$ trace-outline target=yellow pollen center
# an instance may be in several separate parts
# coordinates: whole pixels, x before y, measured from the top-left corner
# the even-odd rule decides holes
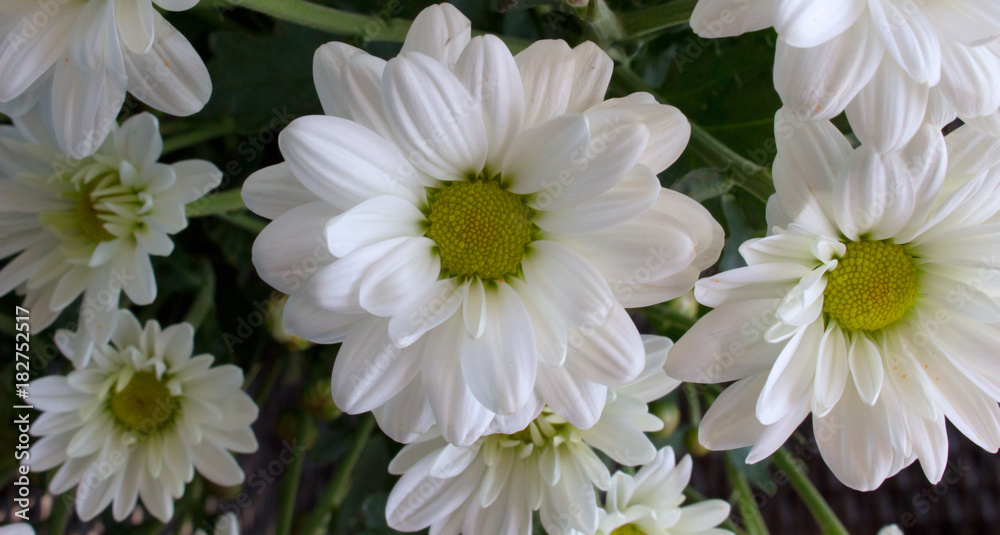
[[[823,310],[827,317],[838,322],[841,328],[850,331],[875,331],[898,321],[913,305],[917,296],[917,268],[912,258],[901,245],[886,241],[847,242],[845,253],[834,270],[827,274],[828,283],[824,293]]]
[[[430,192],[427,237],[433,240],[437,246],[445,276],[476,277],[486,280],[499,280],[517,273],[527,245],[531,242],[534,229],[530,216],[530,211],[523,197],[502,189],[496,181],[473,180],[447,183],[439,189]]]
[[[173,396],[161,380],[157,378],[155,373],[144,371],[134,373],[128,384],[120,391],[116,391],[112,388],[108,404],[117,422],[129,430],[146,434],[161,429],[173,421],[180,406],[178,399]]]
[[[610,535],[646,535],[644,531],[632,524],[628,524],[623,526],[619,527],[612,531]]]
[[[83,185],[78,193],[77,201],[76,214],[79,225],[79,230],[92,242],[101,242],[113,240],[114,236],[106,230],[104,223],[100,216],[101,214],[95,205],[95,201],[93,198],[93,193],[97,185],[97,181],[92,181]]]

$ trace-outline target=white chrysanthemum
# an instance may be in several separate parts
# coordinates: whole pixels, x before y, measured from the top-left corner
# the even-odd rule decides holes
[[[966,120],[995,114],[1000,106],[1000,3],[995,0],[837,0],[700,0],[692,16],[691,25],[703,37],[724,37],[774,26],[779,36],[775,61],[774,83],[785,105],[803,119],[831,119],[845,110],[858,138],[881,152],[897,151],[915,134],[926,117],[939,127],[959,116]],[[1000,119],[983,119],[983,128],[991,124],[1000,132]]]
[[[82,520],[91,520],[113,502],[113,517],[120,522],[132,512],[139,498],[153,517],[167,523],[173,515],[174,500],[182,496],[196,469],[205,478],[223,487],[241,484],[245,475],[230,452],[245,453],[256,451],[258,445],[250,426],[258,416],[257,406],[242,389],[243,373],[236,365],[211,366],[215,357],[205,354],[192,357],[194,329],[186,322],[162,329],[156,321],[148,321],[144,329],[129,311],[119,311],[117,325],[110,343],[94,347],[88,365],[79,365],[70,348],[61,345],[62,352],[74,362],[74,370],[66,376],[47,376],[30,383],[29,402],[43,412],[30,428],[33,435],[43,437],[30,448],[28,464],[37,472],[59,467],[51,481],[49,491],[58,496],[76,486],[76,511]]]
[[[387,62],[342,43],[328,43],[315,54],[315,77],[328,116],[301,117],[281,133],[280,145],[287,162],[252,175],[243,188],[244,201],[256,213],[274,220],[254,243],[253,262],[264,281],[290,295],[283,315],[290,332],[317,343],[343,342],[334,367],[332,389],[337,405],[350,414],[376,410],[384,429],[395,439],[408,442],[436,422],[447,440],[467,446],[484,434],[496,415],[510,417],[501,429],[521,430],[546,405],[578,427],[594,425],[604,403],[606,386],[627,383],[643,369],[641,336],[623,308],[651,305],[684,294],[722,249],[722,229],[702,206],[687,197],[661,188],[656,176],[683,152],[691,127],[681,113],[643,93],[603,102],[613,61],[592,42],[571,49],[562,41],[540,41],[514,57],[496,36],[470,38],[470,22],[450,4],[427,7],[413,23],[399,56]]]
[[[1000,323],[1000,216],[1000,141],[964,126],[946,139],[932,125],[925,126],[903,152],[880,155],[863,146],[855,150],[829,121],[802,124],[787,138],[779,132],[774,174],[777,193],[768,204],[769,237],[747,241],[739,250],[749,266],[700,280],[694,293],[700,302],[714,308],[679,341],[667,363],[667,374],[690,382],[736,382],[716,400],[700,426],[700,441],[712,450],[753,446],[747,462],[758,462],[773,453],[811,412],[820,453],[838,478],[853,489],[873,489],[917,458],[931,482],[942,478],[947,456],[946,418],[978,445],[995,453],[1000,445],[1000,385],[995,365]],[[778,124],[787,118],[779,111]]]
[[[156,117],[143,112],[115,128],[97,153],[83,160],[72,160],[61,153],[38,125],[36,116],[23,116],[16,120],[17,127],[0,126],[0,236],[0,259],[16,255],[0,272],[0,296],[15,289],[24,294],[34,333],[50,325],[61,311],[83,294],[79,320],[89,336],[77,338],[82,342],[106,343],[114,326],[121,290],[138,305],[150,304],[156,296],[156,284],[150,256],[168,256],[174,247],[169,235],[186,228],[185,205],[203,196],[221,182],[221,172],[208,161],[190,160],[168,165],[157,163],[163,148]],[[74,351],[78,358],[87,359],[84,346]]]
[[[715,527],[729,518],[730,504],[723,500],[713,499],[682,507],[685,497],[683,493],[691,477],[692,463],[690,456],[686,456],[676,465],[673,449],[667,446],[659,451],[654,461],[640,468],[634,477],[620,471],[615,473],[605,497],[605,507],[599,511],[600,519],[597,535],[732,535],[730,531]]]
[[[16,117],[33,108],[42,116],[64,152],[77,159],[94,154],[112,129],[127,92],[152,107],[173,115],[186,116],[199,111],[209,99],[212,87],[208,71],[192,45],[154,9],[153,4],[170,11],[187,10],[197,4],[197,0],[6,0],[0,4],[0,112]]]
[[[653,461],[657,451],[644,433],[662,429],[663,421],[648,412],[647,403],[663,396],[679,384],[661,371],[671,343],[663,337],[643,336],[648,357],[646,368],[634,382],[607,391],[607,402],[599,421],[590,429],[579,429],[547,408],[527,428],[515,433],[489,435],[466,447],[448,444],[436,429],[404,448],[390,464],[390,473],[403,474],[391,492],[386,509],[388,524],[396,530],[415,531],[430,527],[432,533],[442,534],[521,534],[532,533],[532,511],[539,510],[544,529],[551,534],[593,533],[597,529],[599,517],[594,486],[606,491],[612,483],[611,474],[594,450],[602,451],[617,463],[633,466]]]

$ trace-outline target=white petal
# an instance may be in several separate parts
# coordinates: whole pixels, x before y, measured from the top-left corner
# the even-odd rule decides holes
[[[782,298],[804,277],[810,273],[809,269],[799,264],[791,263],[775,263],[750,266],[727,271],[699,280],[695,287],[695,297],[699,303],[716,308],[726,304],[757,299]]]
[[[334,363],[331,388],[336,405],[342,410],[351,414],[367,412],[387,402],[413,380],[420,368],[420,344],[411,349],[401,349],[394,346],[387,336],[388,321],[381,318],[370,318],[355,323],[348,332]]]
[[[872,77],[882,59],[884,49],[868,17],[859,17],[857,22],[844,33],[821,45],[811,48],[796,48],[782,39],[778,40],[775,60],[774,83],[785,107],[793,111],[796,117],[801,120],[831,119],[843,111],[850,101]]]
[[[613,61],[603,49],[592,41],[585,41],[572,49],[575,57],[574,68],[575,72],[567,108],[568,113],[582,112],[593,106],[602,102],[610,82],[614,65]]]
[[[418,237],[425,233],[421,225],[425,220],[423,214],[412,204],[398,197],[387,195],[381,195],[367,200],[329,221],[325,228],[326,241],[329,249],[335,256],[342,257],[360,248],[388,239],[411,236]]]
[[[762,0],[755,2],[738,3],[731,0],[700,0],[696,5],[691,17],[690,23],[692,28],[700,37],[713,38],[731,37],[745,33],[764,29],[774,25],[773,18],[774,0]]]
[[[471,38],[471,22],[457,8],[450,4],[444,3],[426,7],[417,15],[408,31],[401,52],[418,52],[431,57],[439,61],[449,68],[454,66],[460,55],[469,43]]]
[[[870,146],[880,153],[900,150],[913,136],[925,119],[929,90],[928,86],[914,81],[893,61],[883,61],[871,80],[858,94],[846,108],[847,115],[856,135],[862,143]]]
[[[833,323],[826,330],[818,350],[815,384],[815,406],[814,410],[818,416],[823,416],[836,405],[843,393],[846,384],[849,368],[848,346],[846,336],[837,324]]]
[[[154,38],[154,10],[151,2],[141,1],[133,2],[113,2],[115,10],[115,17],[118,31],[123,43],[132,52],[142,54],[146,53],[151,49]]]
[[[841,399],[831,412],[822,418],[814,416],[813,423],[820,452],[824,460],[840,481],[853,489],[867,491],[878,487],[891,471],[893,453],[888,437],[888,424],[886,415],[880,406],[870,407],[863,403],[853,385],[846,387]]]
[[[563,40],[538,40],[514,57],[521,75],[525,106],[524,127],[529,128],[566,113],[571,96],[575,74],[576,55]]]
[[[895,0],[868,0],[869,8],[874,25],[888,54],[918,83],[926,83],[932,86],[937,84],[941,75],[942,60],[938,37],[930,22],[922,10],[913,5]]]
[[[609,190],[589,200],[563,210],[541,212],[534,222],[542,229],[550,232],[571,234],[588,232],[605,228],[622,223],[651,208],[659,195],[661,188],[659,180],[651,170],[639,163],[621,181]]]
[[[909,172],[897,154],[880,155],[870,148],[863,146],[853,154],[849,165],[844,167],[837,181],[834,202],[837,221],[841,231],[851,240],[858,240],[861,235],[866,235],[866,239],[879,240],[892,237],[908,223],[914,209],[914,192]]]
[[[212,94],[212,83],[207,69],[197,52],[184,36],[160,15],[154,11],[154,27],[155,39],[151,50],[147,54],[125,53],[125,64],[128,75],[128,90],[133,96],[154,108],[176,116],[188,116],[201,110]]]
[[[774,17],[774,26],[779,35],[794,47],[809,48],[823,44],[845,32],[864,12],[867,2],[863,0],[846,0],[837,3],[817,2],[810,0],[783,0],[775,2]]]
[[[391,250],[373,264],[366,274],[360,285],[359,296],[361,306],[370,313],[382,316],[391,316],[404,311],[411,302],[418,297],[420,289],[431,287],[440,275],[440,258],[431,251],[434,245],[430,239],[423,237],[406,238],[396,247]]]
[[[485,164],[488,148],[487,133],[482,119],[480,102],[473,97],[449,70],[429,57],[419,53],[405,53],[389,61],[382,79],[382,92],[386,113],[399,147],[416,167],[438,180],[462,180],[479,173]]]
[[[260,170],[250,175],[244,183],[241,190],[241,196],[244,202],[250,210],[259,215],[268,219],[276,219],[286,212],[314,201],[319,201],[318,197],[302,185],[292,172],[290,166],[286,161]]]
[[[319,269],[335,259],[327,250],[323,233],[326,223],[336,215],[336,211],[323,202],[314,202],[293,209],[280,216],[263,230],[254,243],[252,251],[252,261],[260,277],[271,286],[285,293],[291,293],[299,287]]]
[[[337,96],[341,99],[341,104],[347,112],[346,118],[350,118],[387,139],[392,139],[392,132],[388,122],[381,94],[382,79],[386,64],[386,60],[367,54],[356,54],[347,61],[340,73],[339,85],[335,88],[338,92]]]
[[[1000,83],[1000,55],[988,47],[966,47],[950,41],[942,41],[941,46],[942,61],[941,72],[941,81],[933,91],[938,91],[952,118],[956,113],[962,116],[975,117],[996,112],[1000,104],[1000,94],[994,90]]]
[[[995,40],[997,36],[997,29],[1000,25],[1000,5],[990,0],[968,0],[961,2],[932,2],[923,4],[920,8],[938,31],[942,33],[945,38],[958,41],[966,45],[974,46]]]
[[[60,10],[66,10],[55,17],[46,17],[48,23],[42,32],[31,20],[31,13],[38,13],[38,7],[31,6],[18,18],[18,13],[10,12],[4,13],[3,29],[8,30],[0,44],[0,72],[5,73],[0,79],[0,101],[8,102],[23,94],[45,74],[56,61],[65,61],[69,46],[71,30],[84,4],[73,4],[60,6]]]
[[[790,339],[775,362],[758,399],[756,412],[757,418],[762,424],[769,425],[776,423],[789,413],[796,403],[810,392],[816,371],[816,358],[823,332],[822,322],[817,321],[803,329]]]
[[[436,327],[456,313],[463,303],[468,301],[468,296],[471,292],[469,283],[460,283],[457,278],[437,280],[426,293],[418,299],[414,300],[411,308],[393,317],[389,324],[388,333],[394,344],[400,347],[406,347],[412,344],[428,331]]]
[[[423,388],[422,381],[418,379],[410,382],[410,384],[388,402],[372,412],[383,432],[392,439],[402,443],[410,443],[422,434],[428,431],[434,423],[434,416],[427,399],[427,395]],[[400,453],[390,466],[390,473],[400,473],[393,468],[403,452]]]
[[[242,483],[244,479],[244,473],[231,454],[224,449],[209,441],[203,441],[192,449],[192,460],[195,467],[206,479],[220,486],[233,486]]]
[[[489,146],[486,165],[489,176],[500,171],[504,156],[515,136],[521,131],[524,117],[524,96],[520,74],[513,57],[503,42],[494,35],[476,36],[465,49],[455,66],[455,74],[473,97],[480,102]]]
[[[527,311],[516,292],[506,283],[498,282],[496,287],[486,291],[486,327],[482,336],[475,341],[463,336],[460,346],[462,372],[466,382],[476,399],[488,410],[502,415],[512,413],[527,402],[534,388],[537,363],[532,325]]]
[[[645,362],[645,353],[641,337],[627,312],[620,306],[613,306],[608,312],[605,318],[597,319],[576,329],[571,329],[568,334],[568,346],[565,367],[592,381],[611,386],[624,384],[632,381],[643,371]]]
[[[613,294],[601,274],[582,257],[571,249],[559,243],[541,240],[532,243],[528,252],[522,262],[526,283],[536,292],[571,326],[578,326],[607,317],[610,310],[616,306]]]
[[[308,116],[294,120],[279,136],[279,145],[295,177],[312,192],[331,205],[341,210],[347,210],[367,199],[384,194],[399,196],[415,204],[423,198],[423,189],[416,172],[393,144],[354,122],[335,117],[319,116]]]
[[[880,348],[865,335],[859,334],[852,340],[849,352],[849,362],[851,373],[860,399],[869,406],[873,406],[877,402],[883,383],[884,373]]]
[[[317,344],[330,344],[342,342],[353,323],[363,318],[361,314],[343,314],[326,310],[319,307],[311,300],[308,286],[303,286],[291,294],[285,304],[282,320],[290,333]]]
[[[572,425],[580,429],[590,428],[600,419],[607,396],[607,386],[588,380],[562,366],[556,366],[540,363],[538,369],[537,388],[546,405]]]
[[[535,292],[532,287],[517,277],[511,277],[507,281],[520,297],[531,318],[532,328],[535,338],[535,346],[538,356],[541,361],[554,366],[562,364],[565,360],[568,344],[568,334],[566,326],[560,319],[559,315],[552,311],[550,305]],[[470,305],[466,303],[467,310]]]
[[[486,330],[488,318],[487,317],[487,307],[486,292],[482,282],[478,278],[471,281],[469,285],[468,297],[463,304],[463,318],[467,334],[474,340],[480,338]]]
[[[62,149],[71,157],[80,158],[88,156],[97,150],[114,125],[114,120],[124,101],[125,91],[115,83],[108,74],[101,72],[89,74],[79,71],[72,62],[57,62],[53,83],[52,110],[55,134]]]
[[[320,46],[313,55],[313,73],[314,83],[325,114],[349,119],[353,118],[350,110],[344,102],[344,89],[341,85],[341,72],[347,62],[354,56],[365,53],[362,49],[338,41],[333,41]]]

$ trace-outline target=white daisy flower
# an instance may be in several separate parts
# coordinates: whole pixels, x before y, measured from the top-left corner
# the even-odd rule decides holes
[[[885,0],[759,0],[699,0],[691,19],[692,28],[703,37],[724,37],[774,26],[779,36],[775,61],[774,82],[785,106],[801,118],[813,120],[831,119],[845,110],[859,140],[883,152],[898,150],[915,134],[926,117],[940,127],[957,117],[972,119],[994,114],[1000,107],[1000,16],[1000,4],[994,0],[931,1]]]
[[[683,492],[691,478],[692,464],[691,458],[687,454],[677,465],[672,448],[666,447],[659,451],[654,461],[640,468],[634,477],[620,471],[615,473],[605,497],[605,507],[598,511],[600,518],[597,535],[731,535],[730,531],[715,527],[729,518],[730,504],[724,500],[712,499],[681,507],[685,499]]]
[[[0,9],[0,112],[15,117],[36,106],[63,152],[75,158],[83,158],[94,153],[113,129],[127,91],[149,106],[173,115],[186,116],[199,111],[209,99],[212,87],[208,71],[192,45],[156,11],[153,4],[168,11],[187,10],[197,4],[196,0],[4,0]]]
[[[157,163],[163,148],[156,117],[146,113],[131,118],[113,132],[94,156],[74,161],[60,152],[33,115],[16,119],[16,127],[0,126],[0,234],[5,238],[0,245],[0,258],[15,256],[0,272],[0,296],[14,290],[25,295],[24,306],[31,310],[32,332],[45,328],[83,293],[79,322],[88,335],[76,338],[81,344],[91,341],[99,345],[106,343],[114,326],[121,290],[135,304],[147,305],[156,298],[156,284],[150,256],[169,256],[174,246],[169,236],[187,227],[185,205],[202,197],[221,182],[221,172],[208,161],[190,160],[168,165]],[[88,354],[82,344],[75,352],[78,358],[86,360]]]
[[[58,496],[76,486],[76,512],[85,522],[95,517],[113,502],[112,513],[118,522],[128,517],[140,497],[148,513],[165,523],[173,516],[174,500],[182,496],[186,483],[193,479],[195,468],[205,478],[221,486],[239,485],[245,476],[230,452],[251,453],[258,448],[251,426],[259,412],[253,400],[242,390],[243,371],[232,365],[212,366],[215,357],[205,354],[192,357],[194,330],[187,322],[162,329],[156,321],[147,322],[144,329],[129,311],[118,311],[118,321],[110,343],[94,347],[89,364],[79,365],[70,347],[59,347],[74,363],[74,370],[66,376],[46,376],[31,383],[29,402],[42,412],[31,427],[31,434],[41,437],[30,449],[28,464],[37,472],[59,467],[50,482],[50,492]]]
[[[428,527],[435,534],[481,533],[532,534],[532,512],[537,509],[546,532],[552,534],[592,533],[598,528],[599,514],[594,487],[607,491],[612,483],[611,473],[594,451],[599,450],[619,464],[634,466],[653,461],[657,451],[644,433],[662,429],[663,421],[648,412],[647,403],[665,395],[680,383],[664,375],[662,370],[671,342],[663,337],[644,336],[643,341],[649,354],[646,368],[634,382],[607,391],[607,403],[599,421],[589,429],[577,428],[547,408],[524,429],[515,433],[489,435],[466,447],[448,444],[435,429],[415,442],[404,447],[390,464],[389,472],[402,475],[389,496],[385,513],[391,528],[404,531],[417,531]]]
[[[677,109],[657,103],[648,93],[603,102],[613,61],[592,42],[571,49],[562,41],[540,41],[514,57],[496,36],[470,37],[470,22],[450,4],[427,7],[413,23],[399,56],[387,62],[342,43],[328,43],[315,54],[315,81],[328,116],[301,117],[283,131],[279,140],[286,162],[251,175],[242,192],[248,208],[274,221],[257,237],[252,262],[265,282],[290,295],[283,315],[290,332],[317,343],[343,343],[334,367],[332,389],[337,405],[350,414],[379,409],[385,430],[397,441],[410,441],[436,422],[448,441],[468,446],[482,435],[497,415],[514,417],[504,429],[521,430],[546,405],[578,427],[591,427],[601,412],[607,386],[627,383],[643,369],[641,337],[623,307],[647,306],[684,294],[721,252],[723,230],[697,202],[661,187],[656,176],[682,154],[691,126]]]
[[[700,442],[711,450],[754,446],[746,461],[757,462],[773,453],[811,412],[820,453],[838,478],[853,489],[870,490],[917,459],[931,482],[942,478],[947,456],[946,418],[975,443],[994,453],[1000,445],[1000,386],[994,363],[1000,339],[1000,287],[996,286],[1000,269],[1000,142],[965,126],[945,139],[934,126],[926,125],[902,152],[881,155],[864,146],[855,150],[829,121],[802,124],[787,137],[780,134],[788,116],[778,112],[778,155],[773,167],[777,193],[767,205],[771,235],[744,243],[740,250],[748,266],[700,280],[694,293],[700,302],[714,308],[677,343],[666,366],[667,373],[682,380],[711,383],[737,381],[716,400],[700,426]]]

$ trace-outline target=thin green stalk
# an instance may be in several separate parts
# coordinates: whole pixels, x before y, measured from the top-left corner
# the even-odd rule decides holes
[[[847,535],[848,531],[816,488],[809,479],[799,461],[792,456],[785,448],[781,448],[770,458],[773,465],[784,472],[793,488],[804,502],[819,526],[824,535]]]
[[[50,535],[63,535],[67,527],[72,514],[74,501],[74,495],[72,491],[63,494],[54,498],[51,512],[46,522],[46,532]]]
[[[329,514],[337,510],[346,498],[350,489],[351,476],[375,425],[375,419],[368,414],[354,437],[352,446],[346,457],[341,461],[339,469],[324,491],[316,506],[307,518],[301,533],[305,535],[315,535],[325,529]]]
[[[773,179],[768,169],[749,160],[733,150],[695,123],[691,123],[692,130],[689,149],[697,154],[711,166],[726,170],[733,184],[745,190],[765,203],[774,191]],[[620,65],[615,68],[614,79],[620,87],[630,92],[648,92],[661,101],[665,100],[636,73],[626,66]]]
[[[700,423],[702,417],[702,413],[698,390],[699,385],[692,383],[684,383],[684,393],[690,408],[690,425],[693,427],[697,427]]]
[[[297,491],[301,477],[303,462],[305,453],[296,456],[280,484],[280,499],[277,529],[278,535],[290,535],[294,516]],[[308,431],[308,426],[305,421],[300,421],[295,444],[300,445],[305,444]]]
[[[728,456],[724,457],[727,476],[737,496],[737,504],[746,532],[750,535],[768,535],[769,532],[763,519],[746,476],[735,467]]]
[[[405,19],[395,18],[393,13],[387,8],[366,15],[344,11],[302,0],[216,0],[212,2],[217,6],[245,8],[296,24],[333,33],[358,35],[368,41],[389,41],[402,42],[412,22]]]
[[[190,324],[196,329],[201,325],[208,313],[215,306],[215,297],[216,283],[214,271],[210,263],[206,259],[202,266],[202,275],[200,279],[200,287],[193,303],[185,317],[184,321]]]
[[[688,23],[695,6],[698,0],[677,0],[656,6],[632,11],[622,12],[617,16],[627,38],[632,39],[643,37],[674,27]]]
[[[241,210],[245,210],[245,205],[242,199],[240,189],[236,188],[213,194],[208,195],[191,203],[186,206],[186,213],[188,218],[200,217],[219,214]]]
[[[229,223],[247,230],[255,234],[259,234],[267,225],[267,222],[253,216],[248,212],[236,212],[229,214],[218,214],[217,217]]]
[[[186,148],[235,132],[236,128],[235,122],[231,118],[227,117],[215,124],[201,125],[197,126],[192,130],[173,135],[164,140],[163,147],[163,154],[167,154],[181,149]]]

